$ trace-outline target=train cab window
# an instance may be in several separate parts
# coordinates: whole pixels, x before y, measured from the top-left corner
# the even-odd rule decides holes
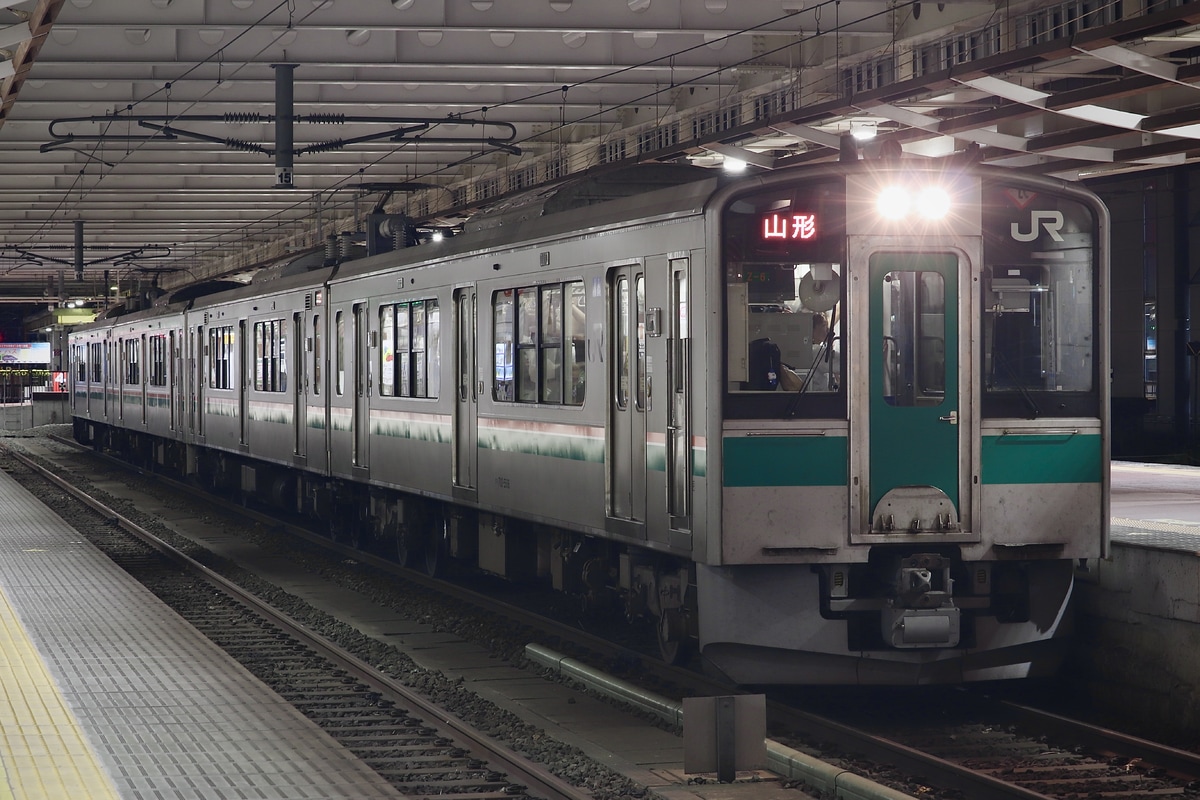
[[[820,176],[809,180],[754,190],[731,198],[721,214],[720,247],[724,277],[726,334],[724,345],[725,391],[724,415],[730,418],[765,419],[797,418],[846,419],[847,395],[842,369],[848,355],[844,270],[846,263],[846,187],[842,176]]]
[[[1016,202],[1014,192],[999,184],[988,187],[985,197],[984,265],[981,284],[981,360],[983,393],[981,409],[982,417],[1097,416],[1100,412],[1097,344],[1100,338],[1097,326],[1099,304],[1097,226],[1094,213],[1080,202],[1046,192],[1033,196],[1032,201]]]
[[[440,317],[438,302],[432,299],[414,301],[384,306],[380,309],[380,393],[385,396],[437,398],[439,392],[440,358],[439,351]]]
[[[794,263],[732,262],[726,265],[727,372],[728,414],[735,417],[765,418],[794,416],[811,417],[844,416],[843,337],[841,264],[831,263]]]
[[[493,396],[495,400],[560,405],[582,405],[585,391],[585,295],[582,281],[573,281],[500,291],[493,294]]]

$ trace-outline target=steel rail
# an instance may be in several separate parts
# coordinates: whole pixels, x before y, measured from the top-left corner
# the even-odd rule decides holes
[[[670,666],[648,655],[617,645],[596,635],[470,590],[331,540],[310,531],[222,499],[158,473],[149,472],[108,455],[91,450],[68,438],[50,437],[66,445],[100,457],[121,468],[158,481],[211,503],[217,501],[230,511],[282,529],[320,547],[402,577],[422,587],[465,602],[490,609],[549,634],[578,643],[607,658],[640,660],[644,671],[697,695],[715,695],[745,693],[740,688],[685,669]],[[895,741],[813,713],[773,701],[767,704],[771,722],[786,725],[801,736],[836,745],[845,751],[919,775],[933,785],[958,790],[974,800],[1049,800],[1053,797],[977,771]],[[1100,728],[1089,732],[1074,720],[983,696],[1009,718],[1020,723],[1034,721],[1041,728],[1072,737],[1100,751],[1130,755],[1180,777],[1200,776],[1200,756]]]
[[[524,783],[529,790],[552,800],[592,800],[592,793],[572,786],[543,767],[476,731],[453,715],[375,669],[322,636],[312,631],[204,565],[183,553],[126,517],[61,478],[23,454],[9,448],[9,452],[20,462],[76,499],[183,567],[199,574],[228,594],[251,608],[308,645],[367,685],[394,701],[408,705],[424,716],[432,727],[441,728],[447,737],[461,741],[475,758],[500,766],[513,782]]]

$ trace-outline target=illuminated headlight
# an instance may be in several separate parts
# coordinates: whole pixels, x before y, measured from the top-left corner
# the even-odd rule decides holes
[[[917,203],[917,210],[925,219],[938,220],[944,218],[950,210],[950,198],[948,193],[940,187],[927,187],[920,192]]]
[[[891,186],[881,190],[877,198],[876,205],[877,211],[882,218],[890,220],[899,220],[912,216],[917,216],[929,220],[940,220],[949,213],[951,204],[948,192],[940,187],[925,187],[914,193],[905,187]]]
[[[911,197],[908,191],[902,187],[886,187],[881,191],[877,199],[877,209],[880,215],[886,219],[899,220],[910,214]]]

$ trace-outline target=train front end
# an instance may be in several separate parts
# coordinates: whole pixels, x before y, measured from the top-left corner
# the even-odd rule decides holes
[[[711,434],[708,503],[720,511],[719,533],[710,530],[706,563],[696,567],[700,646],[708,661],[740,683],[924,684],[1031,677],[1051,673],[1064,656],[1075,563],[1106,553],[1108,523],[1107,216],[1092,194],[1064,183],[977,168],[858,162],[774,175],[729,187],[712,209],[709,248],[720,258],[706,288],[723,323],[711,352],[708,431],[720,430],[719,481],[713,479]]]

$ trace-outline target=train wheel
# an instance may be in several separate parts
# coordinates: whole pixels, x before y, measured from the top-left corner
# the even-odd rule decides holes
[[[339,542],[353,549],[359,550],[363,548],[363,545],[367,538],[364,531],[364,526],[358,522],[352,522],[343,532],[343,536],[339,538]]]
[[[335,543],[355,549],[360,549],[367,539],[367,531],[364,523],[353,512],[340,514],[330,521],[329,528],[329,536]]]
[[[687,627],[680,609],[665,609],[660,614],[657,626],[657,638],[660,656],[664,662],[674,665],[680,665],[689,660],[692,654],[693,643],[687,634]]]
[[[395,537],[395,556],[398,563],[404,567],[413,567],[417,564],[418,556],[422,555],[423,547],[414,538],[411,534],[406,531]]]

